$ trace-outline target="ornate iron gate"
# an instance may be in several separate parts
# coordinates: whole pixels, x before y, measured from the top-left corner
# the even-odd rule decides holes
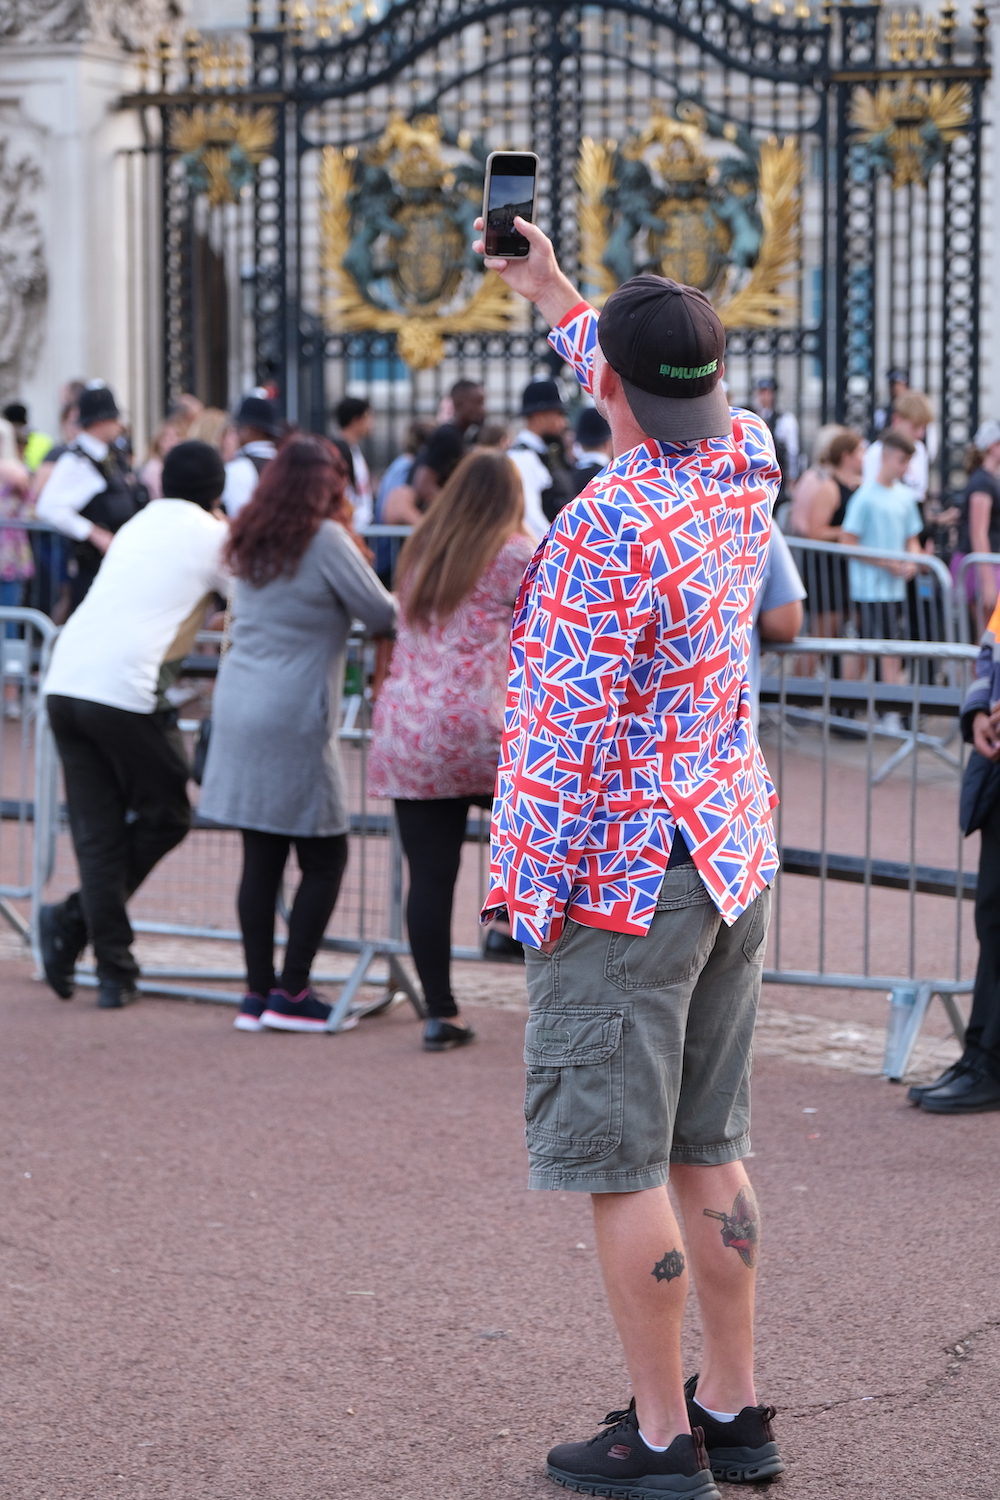
[[[326,428],[331,403],[345,392],[369,394],[379,416],[378,442],[387,453],[413,415],[434,416],[442,392],[460,375],[484,380],[492,417],[512,417],[523,381],[552,362],[543,327],[469,252],[487,150],[533,148],[543,161],[539,215],[567,271],[596,302],[636,269],[657,269],[708,289],[728,326],[727,379],[734,401],[747,403],[760,376],[776,378],[779,404],[797,416],[806,448],[824,420],[847,420],[868,429],[887,365],[906,364],[914,387],[928,390],[942,421],[940,476],[946,490],[977,417],[979,158],[987,17],[980,5],[968,36],[958,37],[950,0],[938,18],[863,6],[737,4],[734,0],[625,0],[595,4],[483,4],[476,0],[405,0],[388,8],[301,0],[266,15],[252,3],[246,39],[188,36],[178,58],[165,39],[143,90],[123,103],[159,114],[163,228],[163,357],[165,397],[193,387],[220,405],[254,383],[275,385],[290,419],[317,431]]]

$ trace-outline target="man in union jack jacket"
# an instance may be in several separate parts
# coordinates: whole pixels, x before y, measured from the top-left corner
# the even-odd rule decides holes
[[[593,1193],[596,1239],[607,1291],[631,1375],[635,1401],[590,1442],[559,1445],[549,1453],[548,1474],[565,1488],[606,1495],[665,1494],[712,1500],[715,1477],[752,1482],[783,1471],[766,1407],[758,1404],[753,1382],[752,1323],[760,1215],[747,1176],[750,1051],[769,916],[769,886],[778,864],[771,823],[775,794],[752,728],[747,672],[754,605],[766,561],[771,511],[781,480],[770,434],[759,416],[728,407],[722,387],[725,332],[704,294],[660,277],[638,276],[614,291],[599,317],[561,273],[544,233],[518,219],[531,248],[524,260],[486,260],[553,325],[550,339],[611,426],[615,457],[607,469],[561,510],[526,571],[513,622],[510,677],[493,824],[491,883],[483,917],[506,911],[513,935],[526,945],[530,1014],[526,1035],[526,1112],[531,1187]],[[704,1349],[701,1371],[684,1383],[679,1342],[690,1260],[701,1303]],[[666,1189],[674,1185],[684,1224],[683,1238]]]

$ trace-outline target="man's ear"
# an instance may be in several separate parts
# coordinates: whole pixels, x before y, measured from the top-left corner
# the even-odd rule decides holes
[[[613,399],[621,384],[620,378],[605,357],[600,363],[597,396],[606,404]]]

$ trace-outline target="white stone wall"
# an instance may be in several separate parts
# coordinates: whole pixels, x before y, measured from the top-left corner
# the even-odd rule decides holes
[[[45,306],[13,369],[4,370],[4,399],[18,395],[28,403],[33,425],[55,434],[59,386],[69,378],[105,378],[126,404],[130,401],[126,289],[129,278],[119,151],[140,144],[136,115],[115,109],[117,99],[133,84],[133,66],[120,48],[103,42],[6,45],[0,52],[0,128],[11,158],[30,164],[33,180],[25,198],[42,242],[47,284]]]

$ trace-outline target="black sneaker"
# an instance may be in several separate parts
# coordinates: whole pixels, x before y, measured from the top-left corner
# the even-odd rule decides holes
[[[678,1436],[663,1453],[650,1449],[640,1437],[634,1399],[627,1410],[609,1413],[604,1420],[605,1430],[589,1441],[557,1445],[548,1453],[547,1476],[564,1488],[596,1496],[621,1497],[625,1500],[660,1500],[673,1495],[689,1500],[721,1500],[712,1477],[700,1430]]]
[[[331,1006],[320,999],[316,993],[309,989],[294,997],[279,988],[270,992],[260,1018],[263,1027],[291,1032],[323,1032],[332,1010]]]
[[[101,1009],[117,1009],[124,1008],[140,999],[140,993],[133,984],[104,980],[100,980],[98,991],[97,1007]]]
[[[259,1032],[265,1029],[262,1019],[262,1014],[268,1003],[265,997],[249,992],[244,995],[238,1014],[234,1021],[234,1027],[244,1031]]]
[[[87,943],[86,929],[80,930],[65,920],[61,905],[42,905],[39,911],[39,946],[46,980],[60,999],[69,1000],[74,995],[75,964]]]
[[[785,1466],[779,1455],[771,1424],[775,1411],[774,1407],[761,1405],[743,1408],[731,1422],[719,1422],[701,1407],[695,1399],[698,1376],[694,1375],[685,1384],[689,1421],[702,1429],[713,1477],[732,1483],[746,1483],[769,1479],[784,1472]]]

